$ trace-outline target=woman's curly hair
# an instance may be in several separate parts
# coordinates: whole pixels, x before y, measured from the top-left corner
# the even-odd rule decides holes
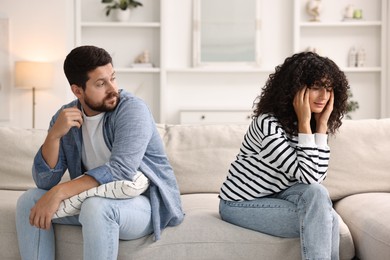
[[[341,125],[343,116],[347,111],[348,90],[350,87],[345,75],[333,61],[328,58],[319,56],[318,54],[311,52],[301,52],[285,59],[284,63],[276,67],[275,73],[270,75],[261,93],[254,102],[254,118],[262,114],[272,114],[277,118],[286,132],[292,135],[296,135],[298,131],[297,124],[297,117],[293,105],[293,100],[297,92],[306,86],[311,87],[314,85],[333,88],[334,96],[334,105],[333,110],[328,121],[328,132],[334,134]],[[315,128],[315,122],[313,115],[311,125],[313,131]]]

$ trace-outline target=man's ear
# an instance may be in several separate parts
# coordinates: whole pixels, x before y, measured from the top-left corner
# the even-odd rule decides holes
[[[71,87],[71,89],[74,94],[77,98],[80,98],[82,95],[83,89],[75,84],[72,84]]]

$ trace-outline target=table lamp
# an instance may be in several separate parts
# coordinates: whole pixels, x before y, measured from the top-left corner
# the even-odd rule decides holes
[[[20,88],[28,89],[32,89],[32,128],[35,128],[35,107],[36,103],[35,100],[35,90],[38,89],[50,88],[52,83],[53,72],[52,63],[43,62],[21,61],[16,61],[15,64],[15,87]]]

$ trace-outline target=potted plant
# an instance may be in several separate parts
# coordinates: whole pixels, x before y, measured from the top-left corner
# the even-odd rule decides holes
[[[353,95],[351,91],[349,89],[348,92],[348,97],[349,99],[347,105],[347,111],[346,118],[348,119],[352,119],[351,115],[349,114],[352,112],[356,111],[359,107],[359,103],[356,101],[352,100]]]
[[[110,4],[106,6],[106,16],[109,16],[111,11],[114,10],[116,11],[117,19],[119,21],[127,21],[130,15],[130,10],[135,8],[139,6],[143,6],[143,4],[137,1],[133,0],[102,0],[102,3],[106,4]]]

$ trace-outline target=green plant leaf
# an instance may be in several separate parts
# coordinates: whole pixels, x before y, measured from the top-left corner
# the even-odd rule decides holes
[[[353,119],[352,118],[349,113],[356,111],[358,108],[359,110],[359,103],[356,101],[352,100],[353,95],[351,90],[348,90],[348,96],[347,109],[346,118],[351,119]]]
[[[112,9],[116,9],[121,8],[119,9],[125,10],[129,8],[135,8],[139,6],[143,6],[143,4],[137,1],[133,0],[119,0],[119,3],[118,1],[110,0],[102,0],[102,3],[114,3],[111,5],[106,6],[106,15],[107,17],[110,13]]]

